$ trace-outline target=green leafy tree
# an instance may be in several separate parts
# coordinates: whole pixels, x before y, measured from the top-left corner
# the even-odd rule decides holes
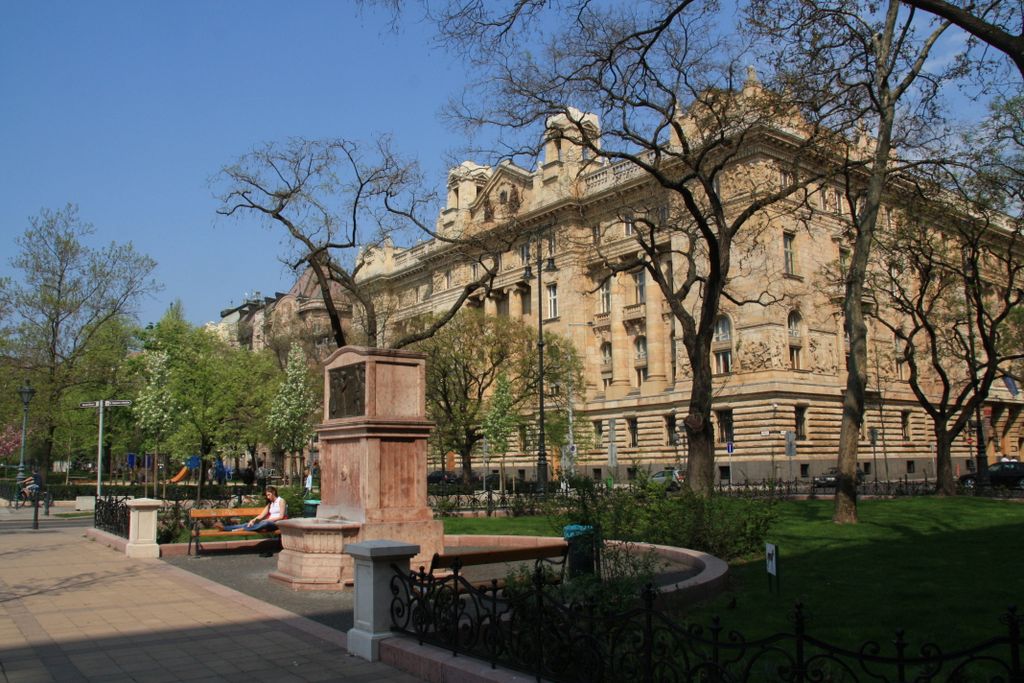
[[[268,424],[275,443],[298,460],[313,434],[313,414],[317,404],[312,381],[304,352],[299,345],[295,344],[290,351],[284,379],[277,391],[272,403]]]
[[[46,209],[29,219],[29,227],[15,241],[18,252],[9,262],[18,275],[15,279],[0,282],[0,310],[7,314],[0,322],[4,365],[15,370],[10,377],[20,374],[31,378],[37,391],[30,414],[41,442],[36,453],[44,468],[48,468],[52,459],[62,414],[71,408],[69,401],[73,392],[98,381],[96,373],[86,373],[84,368],[88,354],[104,343],[104,335],[110,326],[121,324],[141,298],[157,290],[158,286],[151,277],[157,262],[135,250],[131,243],[94,248],[87,243],[95,232],[93,226],[82,221],[74,204],[55,211]],[[111,380],[120,366],[123,355],[105,373]]]
[[[205,475],[208,464],[207,459],[219,445],[223,429],[236,418],[236,410],[245,395],[253,390],[253,382],[239,373],[232,372],[233,357],[242,351],[233,349],[215,334],[205,329],[195,328],[185,320],[180,303],[175,303],[161,320],[146,336],[146,349],[165,351],[169,356],[170,378],[169,387],[175,404],[180,410],[176,428],[166,441],[173,452],[186,455],[198,452],[202,459],[200,482]]]
[[[487,404],[487,408],[481,427],[481,432],[486,439],[493,454],[499,456],[501,465],[501,482],[504,487],[505,476],[504,472],[505,462],[505,457],[509,451],[509,439],[520,423],[520,418],[514,409],[514,398],[511,392],[511,388],[507,375],[503,372],[498,375],[494,390]]]
[[[478,311],[464,310],[432,337],[420,343],[416,348],[427,354],[427,410],[436,427],[431,437],[440,452],[454,451],[460,455],[464,477],[472,472],[472,452],[484,436],[482,425],[488,406],[488,398],[496,388],[497,379],[504,374],[509,381],[509,411],[517,416],[528,412],[538,394],[539,378],[534,332],[522,321],[501,317],[489,317]],[[570,378],[578,385],[579,365],[578,356],[568,340],[553,334],[545,333],[545,383],[549,388]]]
[[[269,443],[272,439],[268,424],[272,403],[283,376],[275,354],[269,350],[254,352],[244,348],[232,352],[227,370],[230,377],[230,385],[248,388],[235,396],[234,409],[228,420],[221,424],[218,434],[218,441],[226,454],[248,453],[254,467],[258,443]],[[236,468],[241,465],[236,461]]]
[[[146,437],[153,440],[154,445],[153,480],[155,487],[157,467],[157,461],[159,457],[161,442],[175,428],[179,410],[170,386],[170,357],[166,351],[156,350],[145,353],[145,372],[146,382],[135,399],[133,410],[137,425]]]

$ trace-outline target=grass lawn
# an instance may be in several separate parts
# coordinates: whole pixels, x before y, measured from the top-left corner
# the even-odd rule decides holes
[[[542,516],[525,517],[449,517],[443,518],[445,534],[462,535],[486,535],[490,534],[503,535],[548,536],[561,536],[561,528],[554,519]]]
[[[900,627],[915,648],[927,640],[949,647],[967,645],[1004,631],[999,619],[1008,605],[1024,604],[1024,503],[967,498],[921,498],[859,501],[860,524],[842,527],[831,522],[832,500],[789,501],[777,504],[777,519],[767,539],[779,546],[781,595],[769,594],[763,556],[733,563],[728,593],[685,611],[687,619],[706,624],[714,614],[721,617],[723,626],[752,638],[790,629],[789,615],[796,600],[802,601],[809,616],[808,634],[855,648],[868,638],[888,643]],[[445,519],[446,534],[492,533],[554,535],[554,524],[546,518]]]

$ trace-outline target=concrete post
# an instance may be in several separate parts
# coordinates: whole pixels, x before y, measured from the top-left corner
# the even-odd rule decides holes
[[[157,541],[157,512],[162,505],[162,501],[153,499],[142,498],[128,501],[127,504],[130,510],[129,529],[129,536],[126,548],[126,555],[131,558],[160,558],[160,551]]]
[[[351,654],[370,661],[377,661],[379,657],[379,642],[393,635],[390,629],[391,622],[390,611],[391,600],[390,583],[394,574],[390,565],[394,563],[407,568],[410,559],[420,552],[420,546],[391,540],[372,540],[345,546],[345,552],[354,558],[354,627],[347,632],[347,647]]]

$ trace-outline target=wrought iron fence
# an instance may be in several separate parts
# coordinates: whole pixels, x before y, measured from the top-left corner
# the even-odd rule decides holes
[[[597,683],[701,681],[708,682],[784,681],[788,683],[865,681],[880,682],[983,681],[1024,682],[1021,660],[1020,617],[1012,607],[1000,620],[1003,628],[984,641],[949,651],[929,642],[914,647],[901,630],[889,644],[869,640],[853,648],[828,642],[807,632],[807,614],[799,603],[792,613],[793,630],[753,640],[725,629],[716,618],[709,626],[677,623],[655,607],[657,591],[648,585],[632,610],[612,614],[596,605],[565,604],[539,567],[532,581],[515,589],[501,588],[496,580],[484,588],[475,587],[458,573],[438,579],[426,573],[401,571],[395,566],[391,586],[392,629],[415,637],[420,641],[533,675],[538,680]]]
[[[0,497],[7,501],[8,506],[17,506],[20,489],[21,488],[18,482],[14,480],[5,480],[0,482]]]
[[[499,511],[516,516],[541,514],[547,501],[554,500],[558,497],[572,494],[553,493],[498,491],[491,490],[468,493],[437,494],[428,496],[428,504],[440,516],[463,512],[484,512],[489,516]]]
[[[557,488],[545,493],[536,492],[490,491],[439,493],[428,495],[428,503],[435,513],[441,516],[467,512],[484,512],[489,516],[499,511],[514,515],[533,515],[541,513],[562,501],[569,501],[576,495],[573,489],[564,490]],[[715,489],[718,494],[735,497],[782,500],[799,497],[832,496],[836,488],[825,486],[815,486],[812,481],[799,480],[772,480],[750,481],[734,484],[719,484]],[[858,484],[858,494],[862,496],[889,497],[900,497],[930,495],[935,493],[935,481],[898,479],[889,481],[865,481]],[[985,495],[1024,496],[1024,490],[1015,492],[1002,489],[995,491],[988,489]],[[635,485],[631,481],[624,486]]]
[[[109,496],[96,499],[94,511],[94,527],[124,538],[129,538],[129,523],[130,515],[127,503],[130,498]]]

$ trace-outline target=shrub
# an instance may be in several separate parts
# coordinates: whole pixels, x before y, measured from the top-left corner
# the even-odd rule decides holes
[[[662,544],[704,551],[727,560],[761,551],[774,517],[772,502],[767,500],[737,497],[721,494],[698,496],[686,489],[678,493],[669,493],[661,485],[641,483],[632,487],[607,490],[588,479],[582,478],[572,482],[576,495],[559,501],[561,508],[548,510],[563,524],[585,524],[599,527],[606,539]]]

